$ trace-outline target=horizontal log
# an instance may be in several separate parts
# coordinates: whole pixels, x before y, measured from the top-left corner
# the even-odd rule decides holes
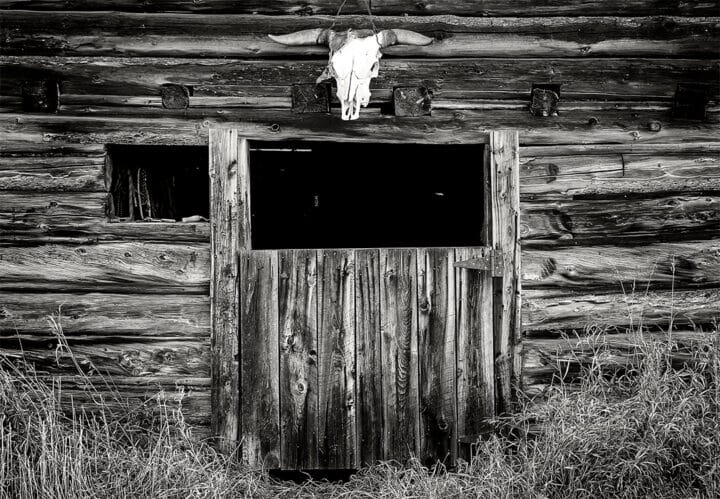
[[[32,290],[74,292],[176,293],[209,294],[210,251],[209,244],[154,244],[131,242],[75,246],[49,245],[30,247],[0,247],[0,290]]]
[[[587,124],[591,114],[584,112],[563,113],[562,120],[537,118],[520,111],[510,114],[504,111],[434,111],[432,116],[419,119],[361,113],[360,121],[342,122],[337,114],[296,114],[286,111],[247,111],[237,113],[209,111],[199,118],[116,117],[61,115],[0,114],[0,140],[35,142],[42,141],[59,145],[68,143],[189,144],[207,144],[209,129],[213,127],[236,128],[239,134],[252,140],[318,140],[445,143],[475,143],[486,141],[489,130],[500,128],[513,128],[519,131],[521,144],[528,145],[561,143],[685,143],[718,141],[718,125],[711,123],[673,121],[665,124],[661,131],[649,131],[647,121],[668,119],[666,115],[647,113],[640,117],[634,112],[606,112],[599,126]]]
[[[39,156],[0,155],[0,190],[31,191],[106,191],[105,177],[105,156]]]
[[[29,222],[13,222],[2,227],[2,238],[0,238],[0,247],[17,246],[34,246],[46,244],[65,244],[72,245],[93,244],[106,241],[133,241],[182,243],[209,242],[210,230],[210,223],[150,222],[110,222],[102,220],[94,220],[89,222],[57,221],[53,219],[41,224]]]
[[[180,338],[209,338],[210,297],[198,295],[139,295],[94,293],[82,294],[28,293],[8,292],[0,294],[0,335],[6,338],[19,336],[24,341],[47,341],[54,337],[48,317],[60,315],[60,324],[65,335],[79,341],[86,336],[89,343],[96,337],[103,337],[106,344],[113,336],[134,337],[137,343],[139,337]]]
[[[557,248],[550,250],[524,249],[522,253],[522,290],[541,288],[547,293],[543,296],[562,296],[579,292],[610,290],[616,292],[651,289],[682,289],[694,287],[720,287],[720,240],[680,243],[660,243],[633,247],[601,246]]]
[[[674,154],[670,155],[634,154],[546,156],[535,157],[521,153],[521,197],[526,200],[557,199],[592,197],[617,198],[658,196],[676,193],[720,193],[720,154]]]
[[[39,374],[72,374],[77,372],[78,367],[85,373],[107,376],[192,376],[205,377],[209,376],[209,359],[210,355],[209,340],[188,339],[182,340],[172,340],[158,339],[154,341],[133,342],[130,338],[121,342],[88,344],[82,343],[77,344],[69,339],[70,352],[63,348],[58,348],[50,342],[40,347],[24,344],[20,347],[16,339],[0,339],[0,356],[10,362],[26,362],[32,365]]]
[[[581,294],[556,297],[544,290],[538,289],[523,290],[522,313],[523,329],[526,334],[539,331],[582,330],[588,326],[595,325],[623,330],[628,327],[647,326],[670,323],[681,324],[711,324],[720,318],[720,288],[680,291],[646,291],[642,289],[626,290],[626,293],[604,294]]]
[[[618,15],[718,15],[718,2],[714,0],[703,2],[688,2],[677,0],[555,0],[543,1],[540,5],[535,0],[520,0],[513,2],[502,0],[484,0],[481,4],[473,0],[428,0],[416,3],[399,0],[377,0],[371,5],[374,15],[428,15],[451,14],[468,16],[539,16]],[[107,10],[138,12],[173,12],[263,14],[284,14],[304,16],[324,14],[335,15],[339,4],[334,0],[311,0],[299,3],[291,0],[275,0],[271,2],[259,0],[248,0],[241,2],[230,0],[205,0],[201,2],[186,0],[147,0],[141,3],[134,0],[76,0],[69,2],[65,0],[1,0],[0,8],[8,9],[59,10],[74,10],[78,11]],[[342,14],[367,14],[367,7],[361,2],[350,2],[343,6]]]
[[[634,198],[621,200],[599,199],[556,201],[521,201],[520,236],[525,243],[570,245],[611,244],[686,240],[712,238],[720,234],[720,195],[696,196],[683,195],[648,199]]]
[[[26,193],[15,191],[0,191],[0,231],[11,230],[15,224],[45,225],[52,222],[57,223],[79,223],[106,218],[106,209],[108,194],[103,192],[77,192],[73,193],[63,192],[34,192]]]
[[[114,13],[111,17],[104,13],[72,12],[54,13],[30,11],[0,11],[0,35],[4,41],[0,53],[7,55],[215,57],[318,57],[327,53],[327,47],[313,46],[290,47],[269,40],[267,33],[288,33],[303,29],[324,28],[334,23],[336,30],[367,26],[367,16],[343,16],[338,20],[330,16],[203,15]],[[434,16],[388,16],[375,19],[377,29],[410,29],[434,38],[434,43],[422,47],[403,45],[387,48],[382,52],[391,57],[586,57],[590,56],[663,57],[714,57],[711,47],[717,44],[720,33],[717,18],[649,17],[577,17],[505,18]]]
[[[389,58],[382,60],[379,77],[373,80],[373,88],[390,90],[396,86],[421,84],[437,91],[473,91],[476,98],[495,97],[529,99],[532,83],[562,83],[562,99],[634,99],[673,98],[678,82],[704,82],[708,84],[711,97],[720,95],[719,61],[688,59],[603,59],[602,64],[590,59],[536,59],[508,58],[408,59]],[[30,79],[55,79],[60,81],[62,94],[89,95],[158,96],[161,85],[171,83],[192,86],[194,96],[216,96],[253,97],[287,95],[293,83],[314,82],[326,65],[328,60],[271,60],[65,57],[61,58],[2,56],[0,67],[3,77],[0,86],[0,95],[11,96],[21,94],[21,82]]]
[[[703,345],[708,343],[716,332],[680,331],[668,333],[641,333],[605,334],[598,336],[581,338],[573,337],[558,339],[528,339],[524,341],[522,359],[523,364],[522,391],[528,397],[540,400],[549,393],[553,384],[557,385],[562,380],[566,389],[574,390],[572,383],[580,380],[587,369],[592,367],[597,375],[601,370],[607,374],[617,373],[639,365],[645,353],[653,348],[664,348],[669,340],[677,346],[666,352],[672,365],[679,369],[686,364],[702,363],[702,357],[694,358],[692,352]]]
[[[572,155],[603,155],[626,154],[661,155],[686,154],[720,154],[720,142],[695,142],[680,144],[674,143],[656,144],[636,143],[620,144],[567,144],[547,146],[525,146],[521,148],[521,161],[524,157],[539,158],[537,157]]]

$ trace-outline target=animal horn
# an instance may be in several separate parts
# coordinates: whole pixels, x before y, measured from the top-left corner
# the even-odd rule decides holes
[[[402,29],[389,29],[381,31],[378,35],[380,45],[384,48],[396,44],[400,44],[422,46],[432,43],[433,39],[413,31]]]
[[[317,28],[311,29],[303,30],[288,34],[282,35],[267,35],[274,41],[286,45],[294,46],[309,45],[322,45],[327,43],[329,29]]]

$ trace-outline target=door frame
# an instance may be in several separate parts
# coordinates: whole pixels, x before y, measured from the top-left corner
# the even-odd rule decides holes
[[[251,228],[249,174],[249,138],[239,136],[237,129],[217,128],[209,132],[211,252],[211,434],[217,437],[218,448],[227,452],[235,452],[241,439],[240,362],[240,253],[250,248]],[[492,383],[494,388],[483,403],[493,408],[493,415],[511,412],[515,398],[514,388],[520,375],[520,343],[521,337],[520,304],[519,185],[519,149],[518,132],[510,130],[495,130],[478,136],[477,143],[486,144],[483,165],[487,165],[484,186],[483,240],[486,248],[483,256],[455,265],[478,273],[480,279],[492,280],[493,296],[486,298],[492,306],[492,335],[480,339],[492,356],[492,363],[484,362],[482,376]],[[463,427],[457,434],[459,438],[470,441],[481,431],[477,422],[457,422]],[[258,463],[252,454],[243,450],[242,460],[250,464],[263,464],[269,468],[278,463]],[[342,141],[341,137],[328,134],[327,141]]]

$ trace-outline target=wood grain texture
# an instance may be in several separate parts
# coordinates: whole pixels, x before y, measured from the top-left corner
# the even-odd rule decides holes
[[[693,240],[715,237],[720,231],[720,197],[716,195],[682,195],[646,199],[633,197],[622,201],[613,199],[592,199],[561,201],[527,201],[521,203],[522,220],[520,226],[520,237],[529,243],[541,243],[562,245],[575,244],[610,244],[619,242],[630,243],[665,241]]]
[[[521,154],[521,198],[528,201],[576,198],[617,198],[657,196],[675,193],[710,193],[720,191],[720,153],[703,154],[627,154],[544,156],[534,157]]]
[[[30,194],[12,191],[0,191],[0,229],[11,230],[18,224],[31,224],[35,226],[52,223],[80,223],[93,221],[100,221],[106,219],[106,211],[108,196],[105,192],[78,192],[74,193],[56,192],[37,192]]]
[[[494,331],[493,310],[493,280],[489,272],[472,270],[455,269],[455,275],[457,290],[457,365],[457,384],[458,438],[479,435],[483,427],[484,420],[495,415]],[[455,255],[457,262],[482,255],[482,250],[474,249],[456,248]]]
[[[59,316],[64,334],[69,337],[85,338],[86,342],[92,342],[94,337],[132,336],[141,337],[204,339],[210,336],[210,304],[207,296],[195,295],[149,295],[90,293],[86,294],[1,292],[0,297],[0,336],[5,337],[19,336],[22,342],[34,338],[45,339],[52,338],[49,316]]]
[[[521,259],[519,240],[521,236],[519,192],[519,154],[518,135],[516,131],[494,131],[490,137],[491,184],[493,192],[492,223],[492,237],[493,247],[503,255],[504,267],[503,277],[499,278],[501,287],[499,294],[498,314],[495,320],[495,336],[496,408],[499,413],[513,410],[513,384],[517,382],[520,374],[519,351],[521,339],[520,298],[521,291],[520,287]]]
[[[240,304],[238,254],[241,243],[239,220],[239,166],[237,133],[232,130],[212,130],[209,135],[211,244],[211,280],[210,290],[211,312],[211,396],[213,411],[210,430],[218,437],[219,448],[226,451],[233,451],[239,440],[240,423],[239,386],[240,367],[238,363],[240,354],[239,339]]]
[[[472,0],[430,0],[419,3],[408,2],[403,0],[378,0],[372,6],[374,15],[415,15],[422,16],[444,14],[453,14],[467,16],[534,16],[625,15],[717,15],[718,5],[717,1],[701,2],[684,2],[677,0],[606,0],[602,1],[550,0],[538,5],[537,1],[525,0],[509,3],[503,0],[488,0],[479,4]],[[306,16],[323,14],[336,15],[338,4],[333,0],[313,0],[300,4],[291,0],[277,0],[270,2],[255,0],[239,2],[228,0],[206,0],[201,3],[188,0],[149,0],[140,4],[132,0],[77,0],[71,3],[71,10],[88,11],[97,10],[101,11],[110,10],[137,12],[186,12],[201,13],[208,12],[242,14],[282,14]],[[67,0],[1,0],[0,9],[68,10]],[[359,2],[355,3],[350,2],[342,10],[343,14],[366,14],[366,6]]]
[[[207,109],[195,114],[192,108],[182,115],[162,114],[153,116],[139,115],[124,116],[116,109],[111,115],[94,114],[42,115],[8,113],[0,114],[0,140],[30,143],[43,140],[59,146],[70,143],[95,143],[193,145],[207,144],[210,128],[235,129],[246,138],[260,140],[319,140],[434,143],[441,144],[477,143],[485,140],[486,133],[497,128],[517,129],[524,145],[579,143],[594,144],[683,144],[718,142],[718,126],[714,123],[697,121],[691,122],[671,121],[668,112],[606,111],[596,112],[591,110],[566,112],[556,118],[546,119],[529,116],[525,108],[512,111],[438,110],[420,120],[380,115],[379,110],[363,109],[363,119],[350,123],[341,121],[336,110],[329,114],[296,114],[283,110],[249,110],[241,112],[229,110]],[[650,131],[646,124],[654,119],[663,123],[663,129],[658,132]],[[591,117],[596,117],[600,124],[594,127],[588,124]]]
[[[20,156],[0,154],[0,190],[29,191],[106,191],[104,170],[105,156],[78,157],[68,156],[41,157],[33,156]]]
[[[522,249],[522,285],[524,289],[544,289],[547,296],[571,295],[585,290],[618,292],[651,289],[683,289],[701,287],[720,287],[720,241],[716,239],[673,243],[658,243],[627,247],[609,246],[568,247],[545,250],[535,249]]]
[[[183,244],[188,243],[210,243],[210,224],[205,222],[196,223],[128,222],[105,221],[101,219],[89,221],[85,220],[77,221],[69,217],[61,220],[46,218],[48,223],[14,222],[2,226],[3,237],[0,241],[0,247],[15,246],[29,246],[47,244],[59,244],[78,245],[117,241],[140,241]]]
[[[155,244],[127,242],[77,246],[49,245],[30,247],[0,247],[0,290],[24,290],[78,292],[116,292],[120,291],[143,294],[148,293],[192,293],[205,294],[209,293],[210,253],[208,244]]]
[[[110,56],[235,57],[321,56],[327,54],[327,48],[316,46],[290,47],[274,42],[267,37],[268,33],[288,33],[305,29],[324,28],[335,22],[334,29],[341,30],[368,25],[366,16],[343,16],[337,20],[330,16],[197,15],[140,13],[115,13],[67,12],[49,15],[45,12],[29,11],[0,11],[4,43],[0,53],[7,55]],[[436,38],[431,45],[420,47],[400,45],[382,51],[389,56],[457,57],[512,56],[553,57],[632,56],[686,56],[703,58],[714,56],[707,48],[717,42],[719,31],[717,18],[649,17],[577,17],[502,18],[437,16],[384,16],[374,19],[378,29],[393,28],[408,29]]]
[[[278,252],[279,275],[278,284],[280,367],[279,375],[280,405],[280,468],[285,469],[314,469],[318,467],[318,397],[317,276],[316,250],[287,250]]]
[[[404,462],[420,453],[420,423],[418,352],[418,258],[416,249],[382,249],[379,254],[381,283],[380,292],[382,376],[383,412],[383,459]],[[434,399],[427,401],[428,405],[438,402]],[[437,411],[432,413],[441,417]]]
[[[318,290],[319,350],[318,354],[319,370],[319,433],[319,463],[323,469],[352,469],[358,466],[357,440],[355,364],[355,281],[354,254],[351,250],[320,250],[318,254]]]
[[[649,326],[668,324],[671,318],[675,324],[711,324],[720,317],[720,290],[716,288],[708,289],[678,291],[666,290],[661,291],[629,290],[625,293],[595,294],[582,292],[569,296],[551,297],[543,290],[524,290],[523,295],[523,330],[528,334],[541,331],[554,332],[575,330],[582,332],[587,326],[596,325],[602,327],[616,328],[621,331],[628,327],[637,328],[642,325]]]
[[[88,414],[99,411],[110,411],[118,421],[129,420],[148,413],[157,414],[170,409],[182,409],[183,419],[190,425],[191,433],[196,438],[206,437],[210,414],[210,406],[209,391],[210,381],[209,377],[158,376],[136,377],[113,376],[111,381],[99,376],[46,376],[38,375],[37,379],[52,388],[58,399],[60,407],[70,415],[74,409],[76,415],[85,410]]]
[[[571,58],[489,58],[474,57],[451,59],[383,59],[379,76],[372,81],[374,89],[391,91],[394,86],[423,84],[439,92],[473,92],[474,98],[528,99],[532,83],[561,83],[563,100],[638,100],[647,101],[673,97],[676,85],[669,82],[707,82],[711,98],[720,96],[719,63],[715,60],[647,58],[606,58],[601,65],[596,60]],[[327,64],[326,58],[321,56],[313,60],[252,60],[238,59],[81,57],[3,56],[0,66],[3,76],[0,86],[0,94],[7,96],[20,96],[20,81],[32,78],[50,77],[62,82],[63,95],[111,95],[157,97],[161,84],[192,85],[194,96],[274,97],[289,94],[292,83],[315,81]]]
[[[280,439],[279,412],[280,408],[279,387],[278,277],[278,253],[271,251],[244,251],[240,253],[241,284],[240,295],[242,302],[240,314],[240,377],[242,460],[249,465],[273,469],[280,467]]]
[[[452,463],[456,455],[457,422],[456,407],[456,378],[455,337],[456,329],[455,314],[454,249],[420,249],[417,256],[418,274],[418,314],[420,423],[420,458],[425,465],[432,465],[437,462]]]
[[[144,339],[121,337],[103,341],[79,342],[70,337],[67,342],[71,351],[58,345],[57,341],[49,337],[42,341],[22,341],[21,345],[16,337],[3,337],[0,341],[0,354],[8,361],[23,361],[29,363],[38,373],[63,374],[70,375],[78,372],[78,367],[83,373],[107,376],[191,376],[208,377],[210,369],[210,348],[207,339],[174,339],[148,338]]]
[[[383,410],[387,407],[384,402],[388,395],[384,390],[383,375],[387,376],[387,364],[382,350],[381,293],[382,276],[380,269],[380,251],[375,249],[355,251],[355,315],[358,407],[359,458],[361,466],[372,465],[385,458],[382,445],[387,441],[385,435],[386,429]]]

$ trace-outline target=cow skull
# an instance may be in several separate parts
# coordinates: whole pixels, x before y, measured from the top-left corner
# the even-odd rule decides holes
[[[330,46],[329,63],[317,81],[318,83],[333,77],[337,85],[337,95],[341,103],[343,120],[354,120],[358,118],[360,108],[368,105],[371,95],[369,86],[372,78],[378,76],[379,61],[382,56],[380,49],[396,44],[419,45],[429,45],[433,39],[409,30],[397,29],[384,30],[376,34],[370,30],[349,30],[342,32],[336,32],[330,29],[316,28],[283,35],[268,35],[272,40],[287,45],[308,45],[317,44]]]

